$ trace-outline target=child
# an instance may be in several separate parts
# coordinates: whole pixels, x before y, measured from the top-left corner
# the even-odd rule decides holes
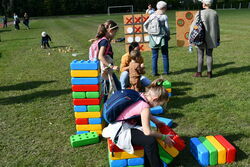
[[[18,14],[17,16],[14,12],[14,22],[15,30],[20,30],[20,25],[19,27],[20,20],[18,16]]]
[[[45,32],[42,32],[41,36],[42,36],[41,44],[41,48],[46,49],[47,47],[50,48],[49,41],[51,41],[51,37]]]
[[[104,100],[105,102],[107,98],[110,93],[110,87],[111,87],[115,86],[114,90],[118,90],[122,89],[120,83],[115,74],[114,71],[118,71],[118,66],[114,65],[113,57],[113,53],[114,55],[110,41],[114,38],[119,28],[117,24],[113,21],[112,20],[108,20],[103,24],[99,25],[96,37],[95,42],[98,42],[98,52],[96,56],[95,54],[97,53],[91,53],[90,59],[92,59],[96,58],[100,60],[101,64],[101,71],[102,81],[104,96]],[[112,85],[110,84],[113,83]]]
[[[2,20],[3,20],[3,28],[7,28],[7,17],[5,15]]]
[[[132,145],[143,146],[144,148],[144,152],[145,166],[157,167],[161,167],[162,165],[159,155],[158,146],[156,139],[160,139],[164,141],[168,146],[172,146],[173,140],[168,136],[160,133],[151,129],[150,125],[150,121],[154,122],[159,128],[165,125],[164,123],[159,121],[152,116],[150,112],[150,108],[155,106],[162,105],[168,102],[169,99],[168,94],[164,87],[162,85],[165,80],[157,79],[148,87],[146,92],[141,94],[141,96],[145,101],[141,100],[124,109],[124,110],[117,118],[117,123],[109,124],[108,127],[104,128],[102,135],[107,138],[111,137],[111,140],[117,139],[116,145],[121,149],[125,150],[131,154],[134,152]],[[121,121],[138,115],[140,119],[135,124],[131,124],[131,122],[135,122],[137,120],[126,122],[128,121]],[[118,139],[116,135],[119,130]]]
[[[141,74],[143,74],[145,73],[144,68],[144,64],[139,62],[142,58],[141,59],[141,55],[140,51],[136,50],[132,51],[131,51],[130,55],[131,57],[131,61],[129,65],[129,75],[130,79],[131,89],[135,90],[139,92],[140,91],[142,91],[141,83],[140,78],[141,78]]]

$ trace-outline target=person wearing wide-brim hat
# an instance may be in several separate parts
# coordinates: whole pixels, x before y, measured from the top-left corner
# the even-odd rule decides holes
[[[207,76],[208,78],[212,78],[212,70],[213,58],[212,53],[214,48],[218,47],[220,43],[220,32],[219,19],[216,11],[210,8],[213,2],[213,0],[201,0],[204,10],[201,10],[201,19],[204,25],[205,29],[205,43],[201,46],[197,47],[198,60],[198,64],[197,71],[194,76],[195,77],[202,77],[202,70],[204,55],[204,54],[206,50],[207,64]],[[190,27],[190,31],[191,33],[199,16],[199,13],[198,11],[193,22]]]

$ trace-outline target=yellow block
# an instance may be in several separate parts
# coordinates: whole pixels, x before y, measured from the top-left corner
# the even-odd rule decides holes
[[[172,92],[172,88],[167,88],[166,91],[167,89],[168,93],[171,93]]]
[[[75,112],[75,118],[98,118],[102,117],[102,112]]]
[[[114,156],[113,157],[111,152],[109,152],[110,158],[112,160],[119,160],[124,159],[139,158],[144,157],[144,150],[136,150],[135,149],[134,154],[130,154],[126,152],[113,152]]]
[[[165,146],[165,145],[164,141],[163,141],[159,139],[157,139],[158,143],[161,145],[163,149],[173,157],[176,157],[179,153],[179,152],[176,148],[172,146],[172,147]]]
[[[76,125],[76,130],[79,131],[94,131],[98,130],[99,131],[103,129],[104,125],[102,124],[90,124],[86,125]]]
[[[99,70],[71,70],[71,77],[97,77],[99,74]]]
[[[215,148],[217,149],[218,153],[218,164],[225,164],[226,162],[226,149],[218,142],[214,136],[206,136],[206,137]]]

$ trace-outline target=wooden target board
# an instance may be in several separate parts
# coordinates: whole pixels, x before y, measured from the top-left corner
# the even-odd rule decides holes
[[[151,48],[149,48],[149,36],[147,32],[144,29],[143,25],[145,22],[149,17],[149,15],[147,14],[137,14],[133,15],[124,15],[123,17],[124,25],[125,43],[125,47],[127,52],[129,47],[130,43],[134,42],[138,42],[140,44],[140,48],[142,52],[145,51],[151,51]]]
[[[176,33],[177,45],[178,47],[189,46],[189,44],[188,40],[190,27],[194,19],[195,15],[198,12],[196,11],[182,11],[180,12],[176,12]]]

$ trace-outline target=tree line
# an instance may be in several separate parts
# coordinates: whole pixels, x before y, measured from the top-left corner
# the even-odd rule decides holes
[[[128,0],[124,1],[120,0],[0,0],[0,15],[4,15],[11,16],[16,12],[20,17],[25,11],[31,16],[42,16],[61,15],[65,15],[88,14],[92,14],[107,13],[107,6],[128,5],[134,5],[134,12],[142,12],[146,10],[149,3],[155,6],[158,0]],[[168,5],[169,9],[179,10],[184,9],[196,9],[200,7],[196,0],[167,0]],[[247,7],[250,0],[215,0],[214,6],[223,3],[229,7],[230,5],[242,2],[243,6],[241,7]],[[111,13],[112,12],[128,12],[129,9],[124,8],[124,9],[121,8],[117,9],[112,9]]]

